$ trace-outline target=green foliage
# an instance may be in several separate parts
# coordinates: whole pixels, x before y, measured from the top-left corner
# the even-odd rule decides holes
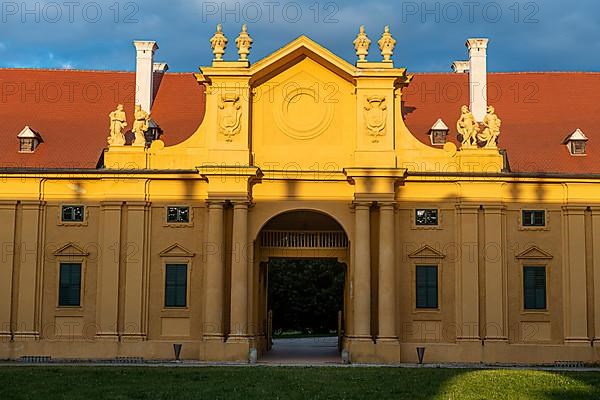
[[[274,331],[297,331],[305,333],[326,334],[337,330],[337,318],[338,312],[343,310],[345,267],[335,260],[323,259],[294,260],[290,259],[275,259],[269,263],[269,306],[273,313],[273,325]]]

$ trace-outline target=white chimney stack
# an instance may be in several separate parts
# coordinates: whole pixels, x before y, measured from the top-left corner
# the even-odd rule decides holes
[[[140,105],[143,110],[151,114],[154,87],[153,84],[154,62],[154,56],[155,52],[159,47],[155,41],[134,41],[134,45],[137,53],[136,62],[136,94],[135,99],[136,105]]]
[[[487,112],[487,48],[489,40],[485,38],[473,38],[467,40],[466,46],[469,50],[469,70],[471,111],[478,123],[483,121]]]

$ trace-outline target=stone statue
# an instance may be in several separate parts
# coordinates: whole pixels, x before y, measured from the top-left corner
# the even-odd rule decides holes
[[[145,134],[149,128],[149,123],[150,115],[142,109],[140,105],[136,105],[134,115],[134,122],[132,130],[135,135],[134,143],[133,141],[132,146],[145,146],[146,144]]]
[[[500,118],[495,114],[495,109],[493,106],[489,106],[485,117],[483,123],[483,130],[477,134],[477,139],[481,142],[485,142],[485,148],[497,148],[498,139],[500,134],[500,130],[502,122]]]
[[[384,58],[384,62],[390,62],[393,54],[394,49],[397,42],[392,36],[390,32],[389,26],[386,26],[383,34],[381,38],[378,43],[381,51],[381,53]]]
[[[462,106],[461,112],[462,112],[461,116],[457,123],[457,130],[459,134],[463,136],[462,143],[462,147],[465,148],[473,147],[477,147],[477,135],[479,132],[479,126],[475,119],[473,115],[467,106]]]
[[[225,36],[222,31],[222,25],[218,23],[216,32],[210,40],[212,48],[213,53],[216,61],[222,61],[228,41],[228,40]]]
[[[245,23],[242,27],[242,31],[236,40],[236,44],[238,49],[238,53],[240,57],[239,61],[246,61],[250,52],[252,46],[253,40],[250,36],[247,31],[247,26]]]
[[[355,47],[357,56],[359,57],[359,61],[366,61],[366,56],[368,55],[368,51],[371,43],[371,41],[368,37],[365,32],[365,27],[361,26],[357,37],[353,43]]]
[[[127,120],[123,104],[118,104],[117,109],[109,114],[110,122],[110,135],[108,138],[108,142],[109,146],[121,146],[125,145],[125,140],[124,131],[127,125]]]

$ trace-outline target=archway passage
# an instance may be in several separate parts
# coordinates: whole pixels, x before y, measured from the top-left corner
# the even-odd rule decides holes
[[[315,211],[295,211],[279,215],[266,224],[259,235],[260,250],[263,274],[263,289],[267,351],[262,358],[262,362],[300,364],[331,363],[341,363],[340,353],[344,331],[344,313],[347,309],[348,299],[347,275],[348,241],[345,231],[331,216]]]

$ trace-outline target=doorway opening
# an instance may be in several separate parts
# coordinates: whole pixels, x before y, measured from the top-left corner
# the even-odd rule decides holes
[[[314,364],[319,363],[340,363],[345,331],[345,318],[348,302],[348,261],[349,242],[344,230],[331,216],[315,211],[294,211],[279,215],[266,224],[259,235],[262,283],[264,322],[266,349],[261,361],[268,363]]]
[[[343,335],[344,296],[346,276],[346,266],[335,259],[296,259],[274,258],[268,264],[268,303],[271,338],[270,351],[265,358],[274,361],[335,363],[339,362]]]

